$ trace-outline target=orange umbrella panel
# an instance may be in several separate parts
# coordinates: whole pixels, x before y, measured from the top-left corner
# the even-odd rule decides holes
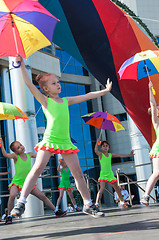
[[[21,109],[20,109],[12,104],[8,103],[0,102],[0,120],[18,119],[24,119],[22,120],[28,119],[28,118]]]

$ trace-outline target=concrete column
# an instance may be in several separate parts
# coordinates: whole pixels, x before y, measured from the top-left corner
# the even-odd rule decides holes
[[[10,88],[9,73],[9,69],[7,68],[3,68],[2,71],[2,100],[7,103],[11,103],[11,93]],[[6,120],[5,122],[7,133],[6,137],[7,141],[5,142],[6,150],[9,151],[10,151],[10,149],[9,147],[12,141],[13,142],[15,140],[14,127],[14,120]],[[9,166],[10,164],[11,170],[11,177],[13,177],[15,173],[14,163],[11,159]]]
[[[9,65],[11,80],[13,103],[13,104],[20,108],[24,113],[28,116],[29,120],[24,121],[20,119],[20,120],[15,121],[15,124],[16,140],[20,141],[25,147],[26,151],[27,152],[33,152],[35,146],[38,141],[37,135],[37,131],[35,115],[34,97],[33,96],[25,84],[23,80],[21,69],[12,67],[12,62],[16,59],[12,57],[9,57]],[[27,200],[27,201],[25,214],[22,216],[27,217],[31,217],[39,215],[43,215],[44,213],[43,203],[38,199],[35,197],[31,195],[30,194]],[[31,69],[29,60],[25,60],[25,64],[30,78],[32,78],[31,73]],[[38,188],[42,189],[42,183],[41,179],[38,179],[37,184],[38,184]],[[34,163],[35,159],[33,160],[32,158],[32,166]]]
[[[130,136],[132,145],[132,149],[133,149],[135,154],[134,157],[135,165],[145,164],[146,163],[151,163],[149,156],[150,147],[142,134],[136,126],[131,118],[129,116],[129,122]],[[138,181],[143,180],[148,180],[152,173],[152,166],[151,164],[149,165],[138,167],[136,169],[136,173],[137,179]],[[146,187],[147,182],[146,182],[143,183],[139,183],[139,184],[144,190]],[[144,195],[143,191],[139,189],[139,192],[140,198]],[[154,188],[151,193],[151,195],[155,198],[156,198]],[[154,201],[149,200],[152,202]]]

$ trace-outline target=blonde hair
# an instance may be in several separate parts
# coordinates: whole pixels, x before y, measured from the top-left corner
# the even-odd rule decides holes
[[[50,77],[53,76],[58,77],[56,75],[51,73],[48,73],[43,75],[39,74],[37,75],[35,79],[43,93],[47,94],[44,90],[44,86],[47,86],[47,82]]]

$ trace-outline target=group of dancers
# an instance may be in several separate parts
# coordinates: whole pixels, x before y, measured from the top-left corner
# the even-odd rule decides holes
[[[25,153],[25,148],[20,142],[16,141],[11,144],[10,147],[13,153],[6,153],[3,142],[1,139],[2,147],[1,145],[2,154],[7,158],[13,158],[16,172],[10,185],[10,195],[8,203],[8,215],[6,219],[6,224],[12,223],[12,216],[19,217],[24,213],[28,195],[31,194],[43,201],[48,207],[54,211],[56,216],[59,217],[66,215],[66,211],[59,210],[59,207],[64,191],[67,191],[74,206],[77,211],[79,210],[73,197],[72,188],[68,179],[70,170],[75,180],[76,186],[83,200],[83,213],[90,215],[96,218],[103,217],[106,215],[99,210],[99,203],[105,187],[106,182],[110,183],[117,193],[120,201],[120,206],[124,208],[128,207],[122,196],[121,191],[117,184],[117,180],[114,175],[111,166],[111,157],[133,157],[133,152],[127,155],[109,153],[110,146],[107,141],[103,141],[100,145],[100,151],[98,148],[100,139],[98,139],[95,148],[95,153],[98,155],[101,168],[99,180],[100,184],[100,189],[97,195],[96,202],[94,205],[92,200],[79,164],[79,160],[77,154],[79,150],[71,141],[69,127],[69,110],[67,106],[100,97],[110,92],[112,87],[112,82],[108,79],[106,84],[106,88],[100,91],[90,92],[86,94],[72,97],[66,97],[60,98],[61,87],[57,76],[53,74],[38,75],[36,79],[42,91],[42,94],[32,82],[27,73],[24,62],[21,56],[17,54],[16,61],[21,63],[21,69],[24,81],[34,96],[39,102],[41,105],[47,121],[46,129],[42,141],[37,144],[35,148],[37,154],[32,152],[28,153]],[[62,180],[59,187],[60,191],[60,195],[56,207],[51,202],[36,186],[36,182],[38,178],[43,171],[49,160],[52,154],[61,154],[61,159],[58,168],[62,176]],[[146,205],[149,200],[149,195],[156,182],[159,178],[159,157],[158,155],[159,149],[157,141],[151,152],[151,156],[153,160],[154,171],[148,182],[146,191],[141,202]],[[157,135],[158,135],[159,113],[152,91],[152,82],[149,85],[152,120]],[[20,197],[14,207],[14,200],[19,190],[21,191]],[[31,167],[31,158],[37,158],[32,168]]]

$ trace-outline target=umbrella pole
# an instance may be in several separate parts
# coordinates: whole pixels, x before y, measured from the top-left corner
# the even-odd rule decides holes
[[[99,138],[101,138],[102,132],[102,128],[100,131]],[[99,146],[101,143],[101,141],[99,141],[98,144]]]
[[[15,46],[17,54],[19,53],[18,47],[17,40],[15,32],[15,26],[13,18],[11,14],[12,13],[10,13],[12,24],[13,37],[14,37]],[[14,65],[14,61],[13,60],[12,65],[14,68],[19,68],[21,64],[19,61],[18,64]]]
[[[146,70],[148,77],[150,83],[151,81],[148,70],[145,59],[144,62]],[[152,88],[153,95],[157,94],[156,93],[153,87]]]

